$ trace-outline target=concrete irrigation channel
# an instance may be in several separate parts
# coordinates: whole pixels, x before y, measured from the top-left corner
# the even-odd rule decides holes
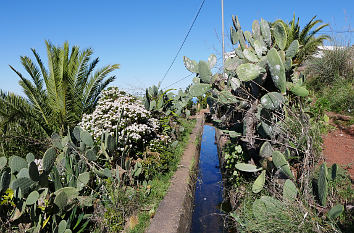
[[[218,161],[217,149],[215,143],[215,130],[212,126],[204,125],[205,121],[204,113],[202,113],[196,116],[197,121],[190,137],[189,142],[185,150],[178,168],[171,181],[171,184],[165,197],[161,202],[149,227],[147,233],[180,233],[217,232],[223,232],[223,226],[219,211],[217,207],[222,201],[222,181]]]

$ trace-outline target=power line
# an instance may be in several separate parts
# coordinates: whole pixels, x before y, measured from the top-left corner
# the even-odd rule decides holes
[[[185,42],[191,31],[193,26],[194,26],[194,22],[195,23],[197,18],[198,18],[200,12],[205,2],[205,0],[203,0],[195,17],[185,37],[174,58],[172,61],[171,65],[169,67],[165,73],[161,81],[161,84],[165,78],[175,62],[181,50],[184,45]]]
[[[168,89],[167,88],[176,84],[184,80],[193,75],[193,73],[190,74],[186,76],[171,84],[165,87],[164,89]]]

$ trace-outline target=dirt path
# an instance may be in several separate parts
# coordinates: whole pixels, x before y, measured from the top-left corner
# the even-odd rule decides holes
[[[329,133],[329,134],[323,137],[324,140],[323,145],[323,153],[327,163],[329,165],[336,163],[339,165],[344,165],[349,172],[352,180],[354,180],[354,132],[353,127],[349,127],[349,129],[338,129]]]

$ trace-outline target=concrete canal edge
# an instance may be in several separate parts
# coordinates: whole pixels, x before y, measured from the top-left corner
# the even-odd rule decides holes
[[[146,233],[157,233],[161,232],[168,233],[186,233],[190,231],[193,209],[194,194],[198,168],[201,140],[205,118],[203,113],[196,116],[196,125],[192,132],[187,146],[181,158],[181,161],[175,174],[172,178],[170,186],[165,197],[161,202],[151,223]]]

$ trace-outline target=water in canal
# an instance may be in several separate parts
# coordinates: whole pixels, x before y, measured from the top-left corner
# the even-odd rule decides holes
[[[219,161],[217,151],[217,146],[215,143],[215,128],[211,126],[205,125],[202,138],[200,155],[198,179],[196,185],[194,207],[192,222],[191,233],[220,233],[224,232],[223,221],[219,207],[222,200],[222,178],[219,167]]]

